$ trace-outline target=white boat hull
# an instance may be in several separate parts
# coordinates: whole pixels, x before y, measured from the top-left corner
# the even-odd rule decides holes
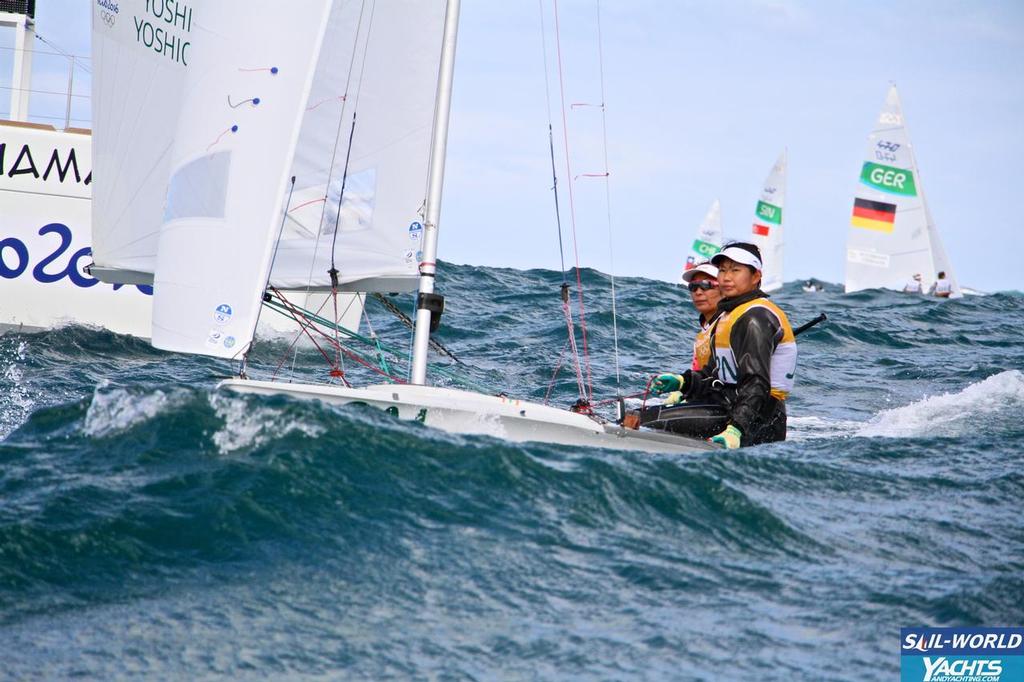
[[[718,447],[704,441],[655,431],[625,429],[619,426],[600,423],[584,415],[539,404],[500,396],[492,396],[441,387],[387,384],[356,388],[326,385],[288,383],[239,379],[222,381],[218,387],[242,394],[282,395],[305,400],[319,400],[329,404],[365,404],[384,410],[400,419],[419,421],[429,426],[451,433],[488,435],[515,442],[539,442],[627,450],[668,453],[702,452],[714,450]]]

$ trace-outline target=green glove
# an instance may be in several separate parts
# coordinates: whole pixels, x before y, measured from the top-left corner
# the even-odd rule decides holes
[[[741,431],[735,426],[730,424],[725,430],[709,439],[710,442],[717,443],[728,449],[735,449],[740,447],[742,435]]]
[[[673,391],[666,396],[663,405],[666,406],[673,406],[678,404],[683,401],[683,396],[682,392],[678,391]]]
[[[660,394],[682,390],[686,380],[684,376],[670,373],[664,373],[657,376],[653,381],[651,385],[651,391],[656,394]]]

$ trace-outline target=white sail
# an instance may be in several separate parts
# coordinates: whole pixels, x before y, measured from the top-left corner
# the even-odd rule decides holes
[[[693,268],[698,264],[709,259],[720,250],[723,242],[720,202],[717,198],[712,204],[699,227],[695,238],[687,255],[684,266],[684,272]]]
[[[783,248],[784,244],[783,223],[783,210],[785,201],[787,158],[785,149],[778,158],[766,179],[756,206],[752,230],[752,242],[758,246],[761,252],[763,265],[761,289],[769,293],[783,286]]]
[[[230,0],[202,3],[192,23],[193,38],[172,153],[172,173],[169,179],[154,276],[153,345],[164,349],[231,358],[248,347],[255,329],[274,246],[280,228],[293,155],[331,5],[330,0],[294,0],[284,12],[278,5]]]
[[[445,9],[444,2],[417,2],[335,3],[303,120],[293,170],[297,185],[271,277],[275,286],[287,288],[329,287],[332,248],[340,282],[349,289],[396,291],[415,289],[418,282],[424,201]],[[336,244],[334,227],[339,216],[338,199],[344,182],[344,196]]]
[[[952,296],[959,297],[961,292],[926,204],[920,176],[906,126],[897,90],[891,86],[873,131],[869,136],[866,157],[861,170],[848,232],[845,283],[845,291],[850,292],[871,288],[901,289],[916,274],[920,275],[925,292],[936,279],[938,272],[944,271],[952,286]]]
[[[102,279],[123,283],[150,283],[155,263],[157,243],[170,168],[171,145],[176,131],[182,87],[193,50],[196,3],[180,4],[183,14],[171,10],[164,3],[147,0],[119,0],[115,3],[93,3],[92,34],[93,77],[92,82],[94,183],[92,205],[92,241],[93,273]]]

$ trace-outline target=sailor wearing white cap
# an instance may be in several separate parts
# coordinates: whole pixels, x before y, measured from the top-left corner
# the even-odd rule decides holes
[[[688,399],[705,398],[722,402],[728,410],[729,423],[725,430],[711,439],[730,448],[781,440],[786,438],[786,418],[785,401],[794,383],[797,352],[794,336],[785,313],[760,290],[762,263],[758,246],[746,243],[732,243],[712,258],[712,264],[718,267],[718,284],[722,296],[712,328],[712,360],[700,370],[687,372],[682,375],[660,375],[652,384],[652,389],[659,393],[675,390],[683,391]],[[720,384],[721,390],[708,390],[707,386]]]
[[[718,269],[708,261],[704,261],[686,270],[681,277],[682,281],[689,289],[692,301],[699,314],[699,330],[694,340],[691,370],[698,370],[705,366],[711,358],[711,345],[712,325],[717,316],[717,305],[721,298],[717,280]],[[671,391],[665,398],[664,405],[669,406],[677,404],[683,400],[683,394],[679,391]],[[684,380],[681,375],[671,375],[681,386]]]
[[[903,293],[910,293],[919,294],[923,293],[922,275],[919,273],[913,275],[912,279],[908,280],[903,289]]]

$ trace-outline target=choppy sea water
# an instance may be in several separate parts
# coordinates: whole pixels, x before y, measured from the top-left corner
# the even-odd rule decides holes
[[[804,294],[795,282],[774,296],[796,324],[826,311],[830,321],[801,337],[797,390],[790,403],[790,441],[738,451],[676,456],[592,450],[449,435],[370,410],[216,393],[213,386],[233,368],[222,361],[157,352],[144,341],[81,327],[0,336],[0,679],[778,679],[890,680],[899,675],[899,626],[1024,624],[1024,525],[1021,521],[1024,387],[1024,297],[1016,292],[944,302],[883,292]],[[566,338],[558,298],[559,273],[445,265],[438,280],[449,301],[438,337],[465,362],[460,372],[493,391],[542,400]],[[668,283],[622,277],[617,281],[622,394],[636,393],[653,371],[686,366],[695,320],[686,292]],[[597,398],[616,395],[607,277],[587,271],[588,341]],[[288,358],[288,371],[305,380],[325,375],[318,353],[308,346]],[[403,347],[405,329],[372,301],[368,313],[376,331]],[[255,352],[254,373],[276,366],[289,341],[277,337]],[[554,386],[552,403],[568,405],[576,398],[572,373],[564,366]],[[373,380],[353,366],[350,377]],[[411,296],[394,300],[408,311]]]

